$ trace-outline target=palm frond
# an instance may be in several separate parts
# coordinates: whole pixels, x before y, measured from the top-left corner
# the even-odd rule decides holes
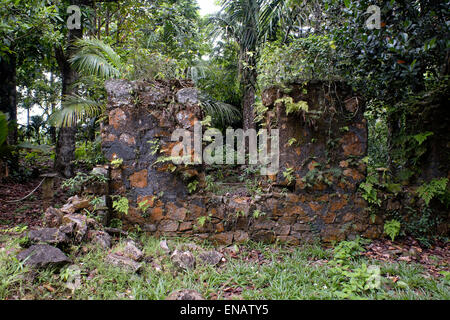
[[[76,70],[84,75],[94,75],[106,79],[120,77],[125,67],[125,65],[120,56],[107,44],[100,40],[93,38],[95,39],[81,39],[76,42],[75,45],[78,49],[76,53],[68,60]]]
[[[210,116],[212,120],[212,124],[217,127],[226,128],[226,127],[235,123],[241,119],[241,113],[239,109],[232,105],[222,102],[216,100],[204,93],[200,93],[199,96],[200,102],[206,114]]]
[[[66,96],[62,103],[62,108],[51,115],[49,121],[56,126],[61,127],[68,127],[72,126],[76,124],[78,120],[82,121],[88,118],[94,117],[100,114],[104,111],[104,105],[93,100],[75,95]]]

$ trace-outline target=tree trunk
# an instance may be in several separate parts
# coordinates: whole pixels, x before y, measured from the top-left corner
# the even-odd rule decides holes
[[[243,117],[243,128],[244,130],[252,128],[253,130],[256,126],[254,120],[255,117],[254,112],[254,108],[256,88],[257,77],[256,66],[256,60],[254,56],[248,55],[242,48],[241,50],[239,67],[239,71],[241,79],[241,83],[243,94],[243,103],[242,107]]]
[[[73,176],[73,162],[75,159],[75,143],[76,125],[69,127],[61,127],[59,131],[56,146],[56,154],[54,166],[57,171],[67,177]],[[79,76],[73,69],[68,61],[74,50],[73,44],[77,39],[82,37],[82,28],[76,29],[69,30],[67,39],[68,47],[65,53],[62,48],[56,48],[56,54],[58,63],[62,77],[62,100],[68,95],[76,93],[76,89],[72,86],[77,80]]]
[[[0,62],[0,77],[1,81],[0,90],[0,111],[9,114],[9,119],[10,127],[7,139],[8,144],[11,145],[17,144],[17,111],[16,70],[16,58],[14,54],[7,54],[2,56]]]

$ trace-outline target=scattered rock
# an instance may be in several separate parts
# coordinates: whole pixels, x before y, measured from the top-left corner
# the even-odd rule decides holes
[[[49,245],[45,244],[38,244],[32,246],[18,254],[17,257],[20,261],[25,261],[24,264],[25,265],[33,267],[37,267],[60,266],[70,262],[69,258],[59,249]]]
[[[136,243],[132,240],[127,240],[126,245],[123,250],[123,255],[134,260],[135,261],[141,261],[144,255],[142,251],[137,247]]]
[[[196,264],[196,262],[195,258],[191,252],[187,251],[182,252],[175,249],[171,256],[171,259],[175,266],[181,269],[187,270],[190,269],[194,269]]]
[[[73,224],[73,231],[75,239],[78,242],[82,242],[87,233],[88,229],[87,220],[86,216],[79,214],[67,214],[63,216],[62,222],[65,224]],[[70,230],[71,226],[67,226],[68,230]]]
[[[77,289],[81,287],[81,270],[79,266],[75,265],[71,265],[67,267],[67,271],[69,272],[69,275],[66,281],[66,287],[72,291],[73,292]]]
[[[92,243],[100,245],[101,247],[105,249],[109,249],[111,246],[111,236],[107,233],[103,231],[92,230],[88,232],[88,237],[92,242]]]
[[[160,247],[166,254],[170,254],[171,251],[170,248],[169,248],[166,240],[162,240],[160,243]]]
[[[199,254],[199,258],[203,263],[208,264],[214,266],[220,263],[223,257],[223,254],[214,250],[213,250]]]
[[[115,253],[111,253],[113,254],[109,254],[106,258],[106,262],[110,263],[115,266],[126,269],[126,270],[134,272],[138,272],[141,270],[142,266],[141,264],[135,261],[130,258],[123,256],[121,256]]]
[[[105,229],[103,230],[112,236],[128,236],[128,234],[127,232],[117,228],[106,227],[108,228],[103,228]]]
[[[61,210],[51,207],[50,207],[45,211],[43,220],[45,226],[50,227],[57,227],[61,225],[62,221],[63,214]]]
[[[194,290],[184,289],[180,290],[177,290],[169,294],[169,296],[165,299],[168,300],[205,300],[205,298],[198,292]]]
[[[41,228],[43,229],[31,230],[27,233],[28,239],[29,239],[31,243],[44,243],[51,244],[55,245],[69,242],[69,239],[66,234],[62,232],[57,228]]]
[[[90,205],[90,201],[87,199],[81,199],[76,195],[68,199],[68,201],[61,209],[62,212],[68,214],[72,214],[81,209],[88,208]]]

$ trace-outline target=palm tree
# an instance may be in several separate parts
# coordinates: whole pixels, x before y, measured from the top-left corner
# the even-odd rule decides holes
[[[129,66],[127,62],[121,57],[107,44],[100,40],[94,38],[92,39],[81,39],[74,42],[77,49],[69,61],[76,72],[85,77],[80,80],[85,81],[91,77],[97,77],[102,79],[121,78],[125,78],[136,74]],[[105,106],[103,101],[96,101],[92,99],[75,94],[66,95],[62,103],[62,108],[50,116],[50,121],[56,125],[62,127],[70,127],[75,125],[79,120],[83,120],[97,116],[104,112]],[[206,114],[211,116],[213,124],[223,128],[240,120],[240,114],[237,108],[229,104],[218,101],[203,93],[200,93],[199,97],[201,104],[204,109]]]
[[[215,29],[216,35],[221,34],[225,36],[231,36],[238,44],[240,49],[239,56],[239,72],[243,95],[243,103],[242,107],[243,117],[243,125],[244,129],[255,128],[253,106],[255,102],[255,98],[257,77],[257,57],[259,45],[267,39],[277,26],[281,14],[285,8],[286,0],[222,0],[222,10],[216,15],[211,18],[211,22],[218,28]]]

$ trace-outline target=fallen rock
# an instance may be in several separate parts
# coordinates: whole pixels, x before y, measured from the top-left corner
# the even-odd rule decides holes
[[[87,233],[88,229],[87,221],[87,217],[83,215],[79,214],[68,214],[64,215],[62,220],[63,224],[69,224],[69,226],[66,226],[68,231],[72,228],[75,240],[78,242],[82,242]]]
[[[135,261],[141,261],[144,255],[142,251],[137,247],[136,243],[132,240],[127,240],[126,245],[123,250],[123,255],[134,260]]]
[[[71,289],[72,293],[77,289],[81,287],[81,270],[79,266],[75,265],[71,265],[67,267],[69,274],[69,275],[66,281],[66,288]]]
[[[62,221],[63,214],[61,210],[51,207],[50,207],[45,211],[43,221],[45,226],[50,227],[57,227],[61,225]]]
[[[169,296],[165,299],[168,300],[205,300],[205,298],[198,292],[194,290],[184,289],[180,290],[177,290],[169,294]]]
[[[127,232],[117,228],[107,227],[108,228],[104,228],[104,231],[113,236],[128,236],[128,234]]]
[[[111,253],[113,254],[109,254],[106,258],[106,262],[129,271],[135,272],[139,272],[141,270],[142,266],[141,264],[135,261],[130,258],[123,256],[120,255],[116,253]]]
[[[41,229],[31,230],[26,234],[31,243],[44,243],[56,245],[59,244],[68,243],[69,239],[66,234],[62,232],[57,228],[43,228]]]
[[[214,266],[220,263],[221,262],[223,257],[224,257],[223,254],[214,250],[213,250],[199,254],[199,258],[203,263]]]
[[[170,254],[171,251],[170,248],[169,248],[166,240],[162,240],[160,243],[160,247],[166,254]]]
[[[105,249],[109,249],[111,246],[111,236],[107,233],[103,231],[91,230],[88,233],[88,238],[92,243],[100,245],[101,247]]]
[[[182,252],[175,249],[171,256],[171,259],[174,265],[179,268],[184,270],[193,269],[195,268],[196,262],[195,258],[191,252],[187,251]]]
[[[70,262],[70,259],[59,249],[49,245],[45,244],[36,244],[38,245],[33,245],[27,249],[21,252],[17,256],[18,260],[23,262],[24,260],[24,265],[33,267],[37,267],[60,266]]]
[[[90,202],[88,199],[84,199],[80,198],[76,195],[74,196],[69,198],[68,201],[61,209],[62,212],[68,214],[72,214],[79,210],[90,207]]]

